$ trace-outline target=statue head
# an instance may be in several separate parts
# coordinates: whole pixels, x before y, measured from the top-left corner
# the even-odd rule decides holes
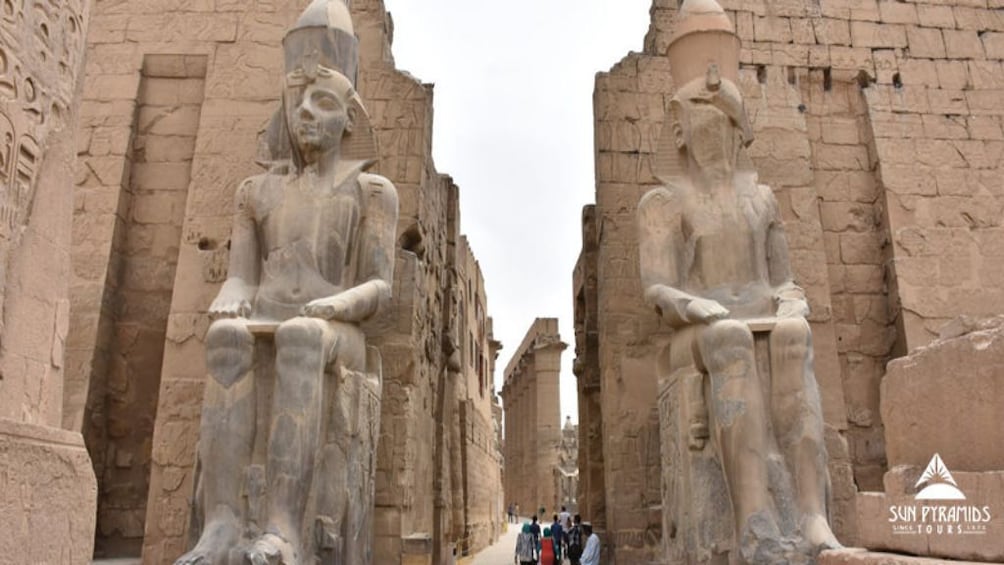
[[[290,163],[297,171],[327,155],[336,155],[341,160],[358,162],[367,169],[377,158],[375,139],[367,112],[355,88],[359,64],[358,40],[355,36],[349,9],[342,0],[313,0],[283,39],[284,65],[282,109],[274,115],[265,134],[258,162],[271,166]]]
[[[671,73],[677,90],[672,99],[656,155],[656,173],[660,178],[683,175],[687,161],[703,170],[727,173],[735,170],[743,157],[743,149],[753,141],[752,129],[746,112],[742,95],[737,86],[740,43],[726,14],[715,0],[684,0],[668,51]]]

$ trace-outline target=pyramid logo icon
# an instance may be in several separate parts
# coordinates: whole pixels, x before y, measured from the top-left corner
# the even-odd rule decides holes
[[[966,498],[942,460],[940,455],[936,453],[915,485],[918,489],[922,485],[927,484],[915,497],[916,500],[965,500]]]

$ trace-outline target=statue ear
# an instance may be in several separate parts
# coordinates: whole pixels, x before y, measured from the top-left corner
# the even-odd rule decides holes
[[[348,134],[352,133],[357,117],[357,111],[356,107],[352,104],[350,104],[347,109],[347,121],[344,130]]]
[[[682,122],[683,116],[683,109],[681,104],[678,100],[673,100],[670,105],[672,132],[675,145],[678,150],[682,150],[686,145],[686,141],[684,135]]]

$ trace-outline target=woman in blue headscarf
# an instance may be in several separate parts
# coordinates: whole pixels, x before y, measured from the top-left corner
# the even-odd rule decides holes
[[[522,565],[535,565],[537,562],[537,549],[535,540],[529,523],[524,523],[521,533],[518,535],[515,550],[515,560]]]

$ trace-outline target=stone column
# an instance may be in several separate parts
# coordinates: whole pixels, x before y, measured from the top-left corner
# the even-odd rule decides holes
[[[74,170],[77,146],[74,130],[89,3],[78,1],[41,3],[7,2],[0,14],[0,221],[0,343],[0,477],[4,477],[0,489],[0,559],[28,563],[89,563],[92,555],[96,497],[95,476],[80,433],[62,430],[64,354],[68,328],[71,228]]]

